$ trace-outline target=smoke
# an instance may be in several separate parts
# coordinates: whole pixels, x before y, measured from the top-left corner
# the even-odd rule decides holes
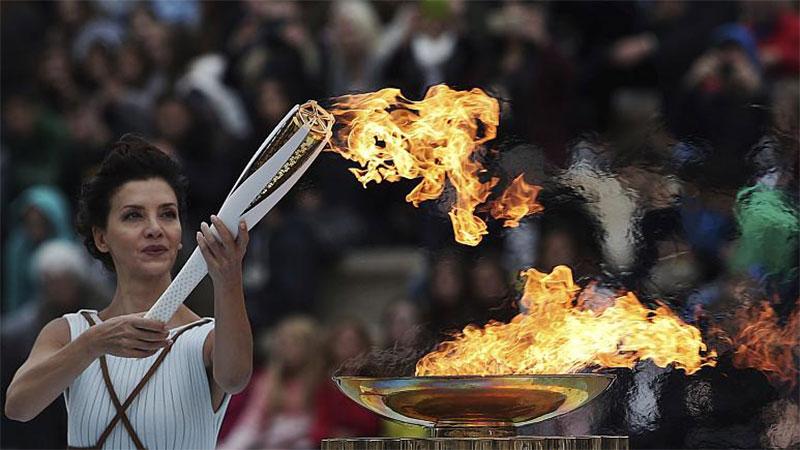
[[[369,352],[347,360],[335,372],[335,376],[351,376],[384,378],[389,377],[409,377],[414,376],[416,365],[419,359],[432,350],[437,343],[434,339],[419,329],[414,335],[418,336],[415,341],[405,345],[398,345],[385,349],[374,349]]]
[[[761,443],[765,448],[795,448],[800,445],[800,410],[796,401],[792,401],[787,399],[780,399],[767,406],[762,413],[762,417],[766,425],[766,430],[762,438]]]

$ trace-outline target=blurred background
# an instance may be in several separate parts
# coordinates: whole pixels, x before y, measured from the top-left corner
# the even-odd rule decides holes
[[[79,245],[73,224],[80,183],[95,170],[112,141],[129,131],[146,137],[180,161],[190,181],[189,216],[184,218],[184,260],[194,247],[193,233],[220,205],[248,158],[292,105],[314,98],[326,105],[331,97],[398,86],[410,99],[421,99],[428,87],[442,82],[460,90],[479,86],[501,101],[502,123],[485,164],[493,173],[520,174],[544,188],[539,198],[546,211],[509,230],[490,222],[490,235],[476,248],[454,243],[446,198],[413,207],[403,200],[415,182],[385,183],[365,190],[346,169],[353,165],[334,153],[323,153],[303,180],[253,232],[245,263],[246,299],[256,339],[256,370],[249,389],[233,398],[220,437],[222,448],[314,448],[323,437],[420,435],[421,430],[382,421],[341,397],[328,377],[343,361],[368,351],[437,341],[467,324],[509,319],[515,315],[521,269],[570,265],[579,281],[634,290],[643,302],[664,301],[691,323],[728,315],[744,304],[768,300],[781,322],[795,310],[798,293],[797,197],[800,23],[797,1],[694,2],[686,1],[544,2],[431,0],[413,1],[124,1],[0,2],[2,118],[0,161],[2,212],[2,395],[42,326],[53,318],[80,308],[102,308],[110,299],[113,280]],[[626,377],[611,409],[580,412],[529,432],[562,434],[627,433],[636,447],[749,448],[800,445],[797,392],[775,389],[758,373],[745,373],[746,388],[712,373],[692,380],[644,362]],[[23,424],[2,419],[2,448],[64,448],[66,424],[63,402],[57,402],[34,421]],[[201,316],[214,314],[209,279],[187,301]]]

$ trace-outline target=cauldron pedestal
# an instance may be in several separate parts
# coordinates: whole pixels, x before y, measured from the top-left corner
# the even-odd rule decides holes
[[[542,437],[524,436],[515,437],[446,438],[368,438],[326,439],[322,441],[321,450],[629,450],[628,437],[612,436]]]

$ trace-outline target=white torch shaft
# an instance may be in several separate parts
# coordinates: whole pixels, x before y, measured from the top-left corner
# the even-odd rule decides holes
[[[309,127],[304,124],[273,156],[240,184],[233,189],[223,204],[217,215],[234,236],[238,235],[238,223],[240,219],[245,219],[249,230],[264,217],[291,188],[308,168],[327,142],[323,141],[315,148],[310,156],[268,196],[245,214],[244,212],[265,186],[275,177],[279,170],[308,135]],[[176,277],[147,313],[144,318],[154,319],[166,323],[208,272],[206,263],[198,247],[193,252]],[[273,138],[275,134],[297,110],[295,106],[264,142],[256,153],[248,166],[254,162],[265,147]],[[239,178],[240,181],[246,174],[247,167]],[[216,229],[212,226],[212,232],[216,233]]]

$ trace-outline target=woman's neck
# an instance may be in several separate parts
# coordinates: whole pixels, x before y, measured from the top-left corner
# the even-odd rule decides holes
[[[168,273],[161,277],[144,279],[135,277],[128,274],[118,274],[116,289],[110,305],[104,311],[105,319],[110,317],[147,311],[167,288],[171,281],[171,275]]]

